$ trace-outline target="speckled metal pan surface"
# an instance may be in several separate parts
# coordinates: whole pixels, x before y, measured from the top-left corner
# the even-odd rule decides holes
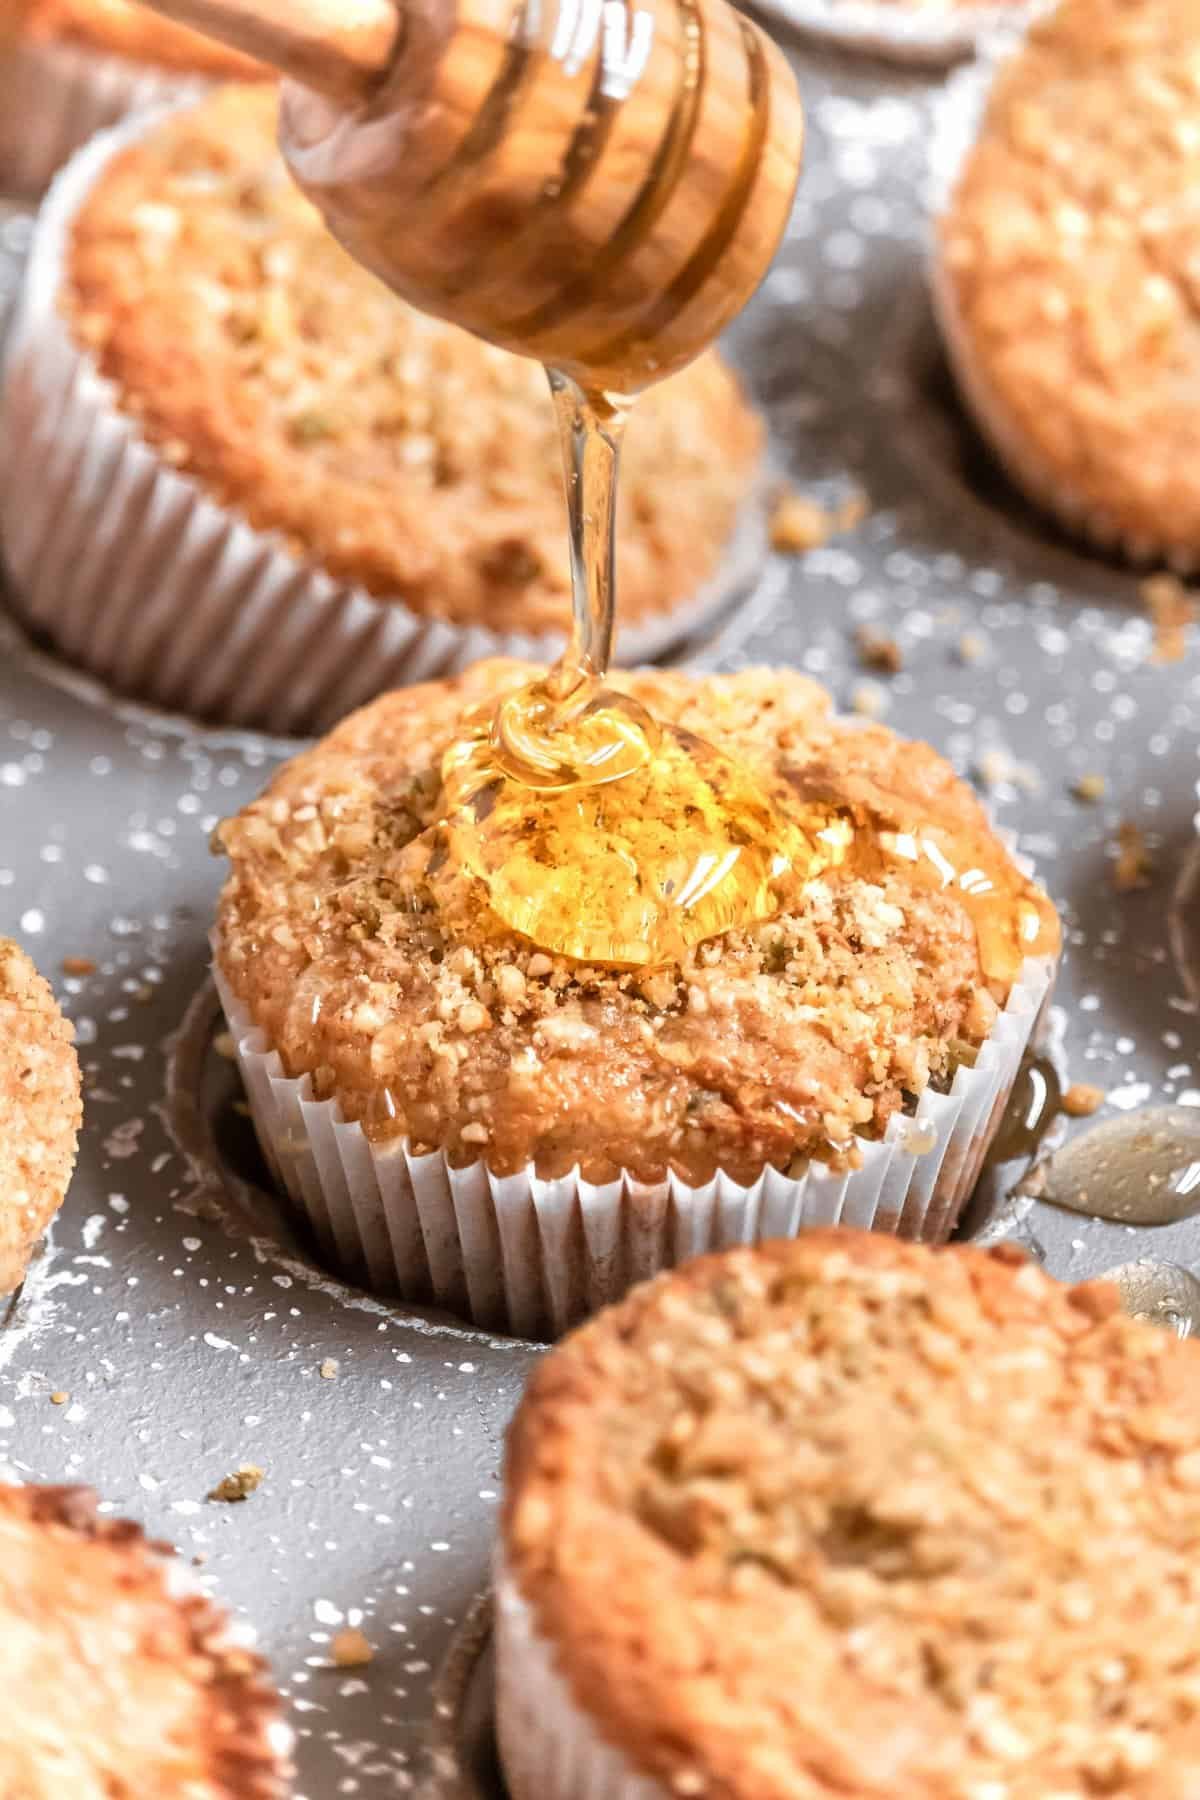
[[[299,1731],[297,1793],[311,1800],[430,1791],[461,1796],[496,1792],[487,1771],[456,1770],[443,1719],[433,1765],[426,1745],[436,1669],[488,1573],[504,1429],[536,1350],[380,1304],[322,1277],[264,1193],[228,1064],[209,1050],[215,1015],[204,991],[208,929],[222,868],[207,851],[212,826],[259,788],[288,745],[171,721],[115,700],[27,648],[10,628],[0,641],[0,932],[15,934],[55,982],[77,1027],[87,1083],[83,1154],[67,1206],[23,1291],[0,1321],[0,1461],[26,1479],[92,1482],[110,1505],[195,1557],[219,1594],[256,1623]],[[1011,496],[956,409],[925,295],[923,185],[938,85],[933,79],[809,47],[796,51],[812,122],[808,168],[787,246],[731,347],[772,419],[777,459],[805,492],[864,492],[869,512],[857,529],[800,559],[772,558],[748,604],[696,660],[713,669],[764,661],[797,665],[830,684],[841,705],[874,704],[897,731],[930,739],[966,774],[986,774],[998,823],[1019,833],[1065,914],[1069,949],[1053,1020],[1071,1078],[1104,1089],[1110,1115],[1156,1102],[1200,1106],[1197,1000],[1172,957],[1167,904],[1195,843],[1200,739],[1200,659],[1156,667],[1136,575],[1074,550]],[[1002,1194],[996,1174],[973,1228],[1020,1237],[1057,1275],[1074,1280],[1147,1255],[1193,1267],[1200,1255],[1194,1221],[1143,1232]],[[1118,822],[1141,826],[1157,869],[1145,892],[1118,895],[1109,874]],[[853,634],[860,624],[885,629],[901,645],[903,670],[887,679],[859,667]],[[265,1471],[261,1487],[240,1505],[207,1500],[217,1481],[246,1462]],[[361,1668],[332,1668],[332,1639],[345,1624],[360,1627],[376,1652]],[[29,221],[11,212],[0,226],[5,280],[16,282]],[[1105,799],[1085,807],[1071,788],[1086,773],[1106,777]],[[63,958],[91,959],[95,974],[64,976]]]

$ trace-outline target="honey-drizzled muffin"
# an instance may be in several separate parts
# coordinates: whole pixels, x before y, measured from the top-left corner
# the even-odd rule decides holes
[[[992,833],[974,796],[930,748],[834,718],[826,692],[794,673],[757,671],[732,676],[630,675],[616,681],[660,719],[716,744],[766,784],[788,820],[809,821],[831,804],[856,822],[846,863],[806,883],[789,911],[698,945],[680,962],[640,968],[595,967],[550,954],[498,923],[481,882],[445,856],[439,767],[467,707],[515,688],[531,671],[493,661],[456,680],[384,696],[284,768],[258,800],[218,830],[231,869],[219,909],[217,967],[237,1035],[260,1034],[244,1044],[256,1121],[295,1199],[312,1211],[313,1171],[294,1159],[305,1116],[259,1075],[263,1045],[278,1055],[280,1072],[368,1135],[385,1183],[405,1154],[457,1170],[471,1164],[500,1180],[508,1208],[522,1183],[537,1199],[539,1181],[614,1184],[645,1237],[634,1264],[615,1257],[607,1295],[640,1270],[662,1225],[661,1206],[635,1185],[673,1182],[675,1219],[690,1218],[688,1194],[721,1176],[749,1192],[771,1170],[781,1185],[759,1228],[792,1229],[804,1221],[801,1180],[815,1164],[836,1171],[870,1216],[866,1183],[880,1187],[900,1116],[928,1096],[929,1133],[913,1141],[929,1156],[907,1187],[899,1174],[923,1159],[898,1152],[879,1205],[878,1224],[920,1235],[949,1232],[1010,1082],[1057,947],[1057,925],[1045,896],[1022,877]],[[881,850],[879,834],[896,828],[939,844],[939,874]],[[950,864],[1004,898],[990,925],[953,883]],[[1020,918],[1030,961],[999,929]],[[338,1190],[327,1163],[316,1186],[336,1208]],[[658,1260],[675,1255],[667,1232]]]
[[[78,1133],[82,1118],[81,1077],[70,1024],[63,1016],[49,986],[17,944],[0,937],[0,1297],[19,1286],[37,1243],[62,1205],[75,1163]]]
[[[1013,480],[1040,506],[1099,546],[1192,568],[1200,558],[1200,488],[1193,455],[1200,354],[1197,327],[1200,226],[1194,198],[1200,183],[1200,14],[1191,0],[1064,0],[996,74],[978,132],[939,224],[935,285],[945,337],[964,395]]]
[[[926,1249],[844,1231],[704,1259],[644,1287],[540,1362],[509,1434],[499,1569],[497,1657],[500,1743],[513,1800],[572,1800],[583,1791],[658,1800],[1065,1800],[1182,1800],[1200,1790],[1200,1358],[1196,1345],[1122,1315],[1112,1286],[1060,1287],[1014,1250]]]
[[[134,109],[196,94],[213,81],[268,79],[273,72],[205,36],[178,25],[133,0],[14,0],[7,18],[0,19],[0,182],[9,190],[38,193],[78,146]]]
[[[99,1517],[93,1494],[79,1488],[0,1487],[0,1673],[5,1701],[0,1711],[0,1793],[18,1800],[280,1800],[288,1790],[287,1738],[262,1659],[240,1643],[228,1617],[194,1587],[163,1546],[149,1545],[136,1524]]]
[[[47,331],[102,377],[79,424],[81,455],[97,459],[121,431],[129,438],[129,476],[84,497],[107,544],[113,493],[137,485],[116,582],[102,552],[47,579],[45,558],[64,531],[60,508],[23,530],[26,504],[7,494],[20,607],[99,672],[160,701],[238,720],[298,728],[331,721],[390,684],[459,666],[491,647],[548,648],[565,634],[571,590],[558,423],[542,369],[406,308],[338,246],[288,176],[276,149],[273,92],[233,86],[148,131],[94,172],[66,228],[56,313],[18,344],[8,385],[10,430],[34,418]],[[764,429],[721,359],[711,354],[642,400],[629,426],[619,511],[622,620],[631,654],[651,653],[698,620],[759,477]],[[67,476],[56,398],[56,431],[45,452]],[[140,500],[149,467],[159,471],[154,505]],[[168,543],[150,544],[164,512],[172,518]],[[59,476],[39,471],[38,491],[59,490]]]

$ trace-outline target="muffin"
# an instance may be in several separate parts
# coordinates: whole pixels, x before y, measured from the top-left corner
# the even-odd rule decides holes
[[[73,1044],[73,1029],[62,1015],[50,987],[15,943],[0,937],[0,1297],[19,1287],[35,1248],[63,1202],[74,1166],[82,1114],[80,1070]]]
[[[134,1524],[99,1517],[94,1497],[85,1489],[0,1486],[0,1663],[4,1676],[5,1705],[0,1711],[0,1793],[21,1800],[138,1800],[149,1795],[194,1800],[278,1800],[287,1792],[286,1733],[260,1658],[239,1644],[228,1617],[191,1585],[163,1548],[148,1544]]]
[[[702,944],[677,964],[620,970],[554,958],[497,922],[479,883],[445,865],[437,826],[444,806],[438,770],[466,706],[498,698],[534,671],[492,661],[457,679],[386,695],[281,770],[261,797],[217,831],[231,868],[218,913],[215,969],[266,1156],[331,1263],[374,1288],[436,1303],[526,1336],[558,1332],[644,1275],[702,1250],[843,1219],[912,1237],[945,1237],[969,1192],[1048,987],[1059,935],[1051,907],[996,841],[974,796],[931,749],[832,715],[827,694],[791,671],[708,677],[639,673],[616,682],[659,718],[716,743],[766,783],[797,822],[828,803],[856,822],[851,859],[808,883],[794,911]],[[878,847],[891,830],[918,833],[960,868],[987,871],[1000,895],[1038,924],[1016,966],[988,974],[980,922],[961,889]]]
[[[1194,1343],[1122,1315],[1107,1283],[1064,1289],[1013,1250],[929,1249],[841,1231],[704,1259],[648,1285],[577,1333],[538,1365],[509,1435],[497,1598],[498,1729],[512,1800],[678,1800],[847,1800],[1092,1800],[1179,1800],[1200,1790],[1200,1355]]]
[[[212,81],[267,79],[272,72],[207,37],[170,22],[134,0],[17,0],[14,17],[0,59],[0,187],[9,192],[40,194],[72,152],[93,135],[138,108],[201,93]]]
[[[1200,368],[1195,329],[1200,135],[1196,127],[1200,56],[1200,15],[1191,0],[1065,0],[998,71],[981,106],[982,118],[937,227],[934,290],[945,340],[965,401],[1014,483],[1071,532],[1138,561],[1154,558],[1188,571],[1200,562],[1200,490],[1195,471],[1195,397]]]
[[[127,142],[85,152],[57,190],[42,226],[7,382],[1,521],[22,615],[96,672],[154,701],[235,722],[293,731],[326,724],[390,685],[459,667],[486,650],[514,646],[546,658],[563,636],[570,609],[566,516],[556,418],[542,370],[406,308],[340,250],[288,177],[274,147],[274,93],[231,87]],[[712,354],[644,397],[628,430],[619,516],[622,651],[633,659],[658,654],[730,596],[734,540],[755,499],[764,429],[723,362]]]

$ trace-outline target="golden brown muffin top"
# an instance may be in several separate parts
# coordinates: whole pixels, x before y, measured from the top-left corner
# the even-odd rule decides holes
[[[982,980],[973,920],[950,891],[919,886],[909,865],[895,861],[873,881],[841,868],[808,885],[795,911],[698,946],[683,963],[632,974],[548,956],[492,921],[478,885],[436,868],[436,895],[426,873],[442,812],[439,767],[468,703],[512,689],[533,672],[523,665],[491,661],[454,680],[392,693],[363,709],[279,772],[262,797],[219,829],[232,869],[220,903],[221,970],[294,1076],[310,1073],[315,1089],[380,1138],[406,1134],[417,1149],[445,1149],[456,1164],[484,1159],[501,1174],[535,1161],[543,1175],[563,1174],[579,1162],[589,1179],[606,1180],[623,1168],[651,1180],[670,1167],[699,1182],[719,1167],[743,1180],[814,1155],[838,1162],[854,1156],[853,1134],[879,1134],[909,1095],[948,1080],[988,1034],[1007,992]],[[844,793],[883,818],[935,821],[960,833],[972,866],[1012,868],[972,794],[929,747],[833,719],[827,693],[791,671],[702,678],[669,673],[622,676],[613,685],[784,785],[802,818],[811,794]]]
[[[27,27],[33,37],[60,40],[181,73],[225,79],[271,79],[274,72],[204,35],[171,22],[132,0],[29,0]]]
[[[507,1563],[574,1697],[596,1728],[672,1793],[719,1800],[1185,1800],[1200,1790],[1200,1356],[1195,1345],[1121,1315],[1111,1286],[1061,1287],[1013,1250],[929,1249],[853,1232],[827,1232],[699,1260],[644,1287],[568,1339],[537,1368],[509,1437],[503,1540]]]
[[[82,1113],[80,1072],[73,1044],[73,1029],[62,1015],[50,987],[17,945],[0,937],[0,1296],[9,1293],[22,1280],[30,1253],[63,1202],[74,1165]]]
[[[1200,11],[1193,0],[1065,0],[1002,68],[940,231],[942,274],[964,361],[1008,446],[1013,472],[1045,502],[1060,493],[1059,510],[1081,512],[1094,535],[1121,536],[1163,552],[1200,553],[1200,491],[1194,454],[1200,371]]]
[[[556,422],[543,371],[407,308],[341,250],[287,175],[274,147],[274,95],[266,90],[232,87],[160,126],[108,166],[78,218],[66,305],[75,327],[163,457],[262,529],[283,532],[298,555],[420,613],[504,631],[561,631],[570,612],[566,520]],[[764,434],[731,373],[712,355],[646,396],[629,427],[619,514],[622,617],[633,620],[671,611],[713,575],[759,467]]]
[[[183,1587],[163,1552],[147,1543],[135,1524],[98,1518],[94,1497],[83,1489],[0,1487],[0,1793],[22,1800],[167,1800],[280,1800],[285,1791],[284,1764],[277,1738],[279,1708],[259,1657],[232,1643],[228,1619],[206,1597]]]

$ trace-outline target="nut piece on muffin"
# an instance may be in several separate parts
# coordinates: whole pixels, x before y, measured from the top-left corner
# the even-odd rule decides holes
[[[1060,1287],[1014,1250],[925,1249],[841,1231],[700,1260],[643,1288],[575,1334],[538,1366],[510,1433],[498,1577],[499,1736],[513,1800],[570,1800],[583,1791],[659,1800],[818,1800],[835,1795],[923,1800],[1091,1800],[1100,1794],[1179,1799],[1200,1790],[1200,1349],[1120,1313],[1112,1286]]]
[[[280,1800],[288,1790],[287,1734],[261,1658],[240,1645],[228,1617],[193,1587],[164,1548],[150,1545],[132,1523],[99,1517],[93,1494],[80,1488],[0,1487],[0,1676],[5,1700],[0,1712],[0,1792],[17,1800],[78,1800]]]
[[[617,1184],[630,1222],[627,1261],[600,1228],[600,1196],[589,1195],[582,1240],[568,1254],[613,1264],[607,1296],[675,1254],[661,1214],[696,1217],[692,1250],[719,1243],[721,1207],[696,1196],[717,1175],[741,1185],[750,1234],[793,1231],[803,1220],[798,1182],[814,1164],[852,1172],[872,1147],[892,1154],[891,1124],[923,1098],[950,1121],[929,1134],[929,1179],[919,1179],[916,1154],[898,1159],[917,1182],[910,1213],[903,1185],[881,1207],[881,1227],[947,1235],[1001,1112],[1038,1004],[1022,1020],[1006,1010],[1017,983],[984,974],[975,920],[955,887],[925,882],[903,857],[832,869],[806,885],[792,911],[701,944],[681,962],[637,971],[585,965],[547,954],[494,920],[481,884],[442,861],[440,764],[466,706],[515,688],[533,672],[524,665],[492,661],[457,680],[386,695],[283,768],[263,796],[218,831],[231,865],[218,916],[216,970],[240,1041],[252,1106],[295,1200],[310,1211],[315,1190],[336,1206],[341,1181],[356,1187],[345,1122],[364,1128],[384,1190],[403,1160],[442,1159],[450,1186],[470,1164],[495,1178],[493,1223],[458,1226],[495,1258],[520,1187],[535,1198],[557,1183]],[[956,845],[965,868],[1006,876],[1046,925],[1045,962],[1057,949],[1057,926],[1045,897],[1014,868],[970,791],[931,748],[835,718],[825,691],[790,671],[710,677],[640,673],[615,679],[655,715],[713,742],[771,782],[803,821],[812,800],[841,799],[857,812],[868,849],[878,822]],[[307,1101],[329,1102],[332,1133],[303,1174],[287,1162],[316,1118]],[[505,1250],[505,1267],[525,1266],[539,1243],[553,1288],[552,1234],[535,1223],[524,1246]],[[747,1196],[768,1170],[780,1173],[778,1215]],[[273,1122],[281,1076],[304,1082]],[[652,1199],[647,1186],[671,1178],[673,1193]],[[382,1205],[375,1190],[348,1222]],[[383,1194],[392,1228],[401,1203]],[[421,1226],[439,1245],[448,1226]],[[265,1069],[263,1044],[280,1059]],[[1050,978],[1042,962],[1038,1002]]]
[[[17,944],[0,937],[0,1297],[20,1285],[34,1249],[63,1203],[75,1162],[78,1133],[82,1118],[81,1081],[71,1025],[63,1016],[49,986]]]
[[[36,476],[11,456],[3,503],[20,609],[98,673],[161,703],[286,730],[329,723],[391,684],[461,668],[488,647],[551,653],[570,622],[569,566],[559,430],[543,370],[407,308],[339,247],[287,174],[275,145],[275,92],[236,85],[156,125],[101,165],[68,218],[43,221],[31,262],[59,297],[44,313],[27,305],[7,385],[7,429],[42,446]],[[712,353],[644,397],[629,431],[618,511],[623,621],[632,655],[656,654],[731,597],[731,561],[745,559],[746,525],[757,517],[765,429],[727,366]],[[23,482],[90,510],[79,539],[106,546],[115,530],[127,530],[120,570],[102,551],[48,580],[63,517],[21,492]],[[103,483],[104,511],[73,475],[79,455],[119,459],[124,475]],[[73,388],[68,422],[58,416],[63,380]],[[157,473],[153,504],[142,492]]]
[[[998,71],[978,133],[939,225],[934,287],[946,340],[964,396],[1016,484],[1072,531],[1136,559],[1165,559],[1185,570],[1200,564],[1200,480],[1197,476],[1195,395],[1200,376],[1196,275],[1200,233],[1194,201],[1200,182],[1200,133],[1196,128],[1200,72],[1200,15],[1192,0],[1064,0]]]

